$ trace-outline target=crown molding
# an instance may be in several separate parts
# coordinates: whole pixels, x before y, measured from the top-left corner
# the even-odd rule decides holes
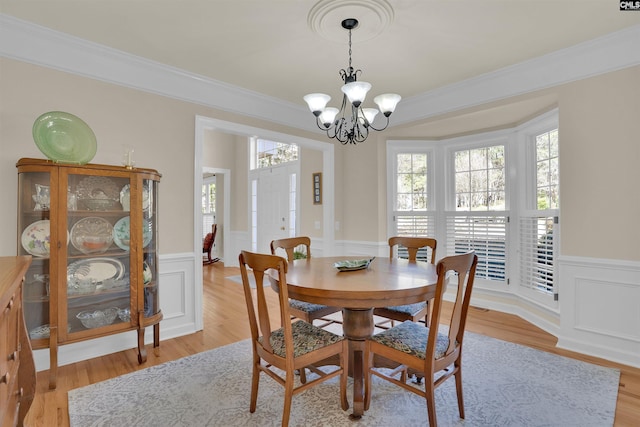
[[[528,93],[630,67],[640,65],[640,50],[637,45],[640,35],[640,24],[607,35],[539,57],[430,91],[416,96],[403,99],[394,113],[394,125],[405,124],[453,111]]]
[[[73,74],[205,106],[288,126],[298,123],[309,126],[296,126],[304,130],[318,130],[306,107],[218,81],[75,37],[0,13],[0,56],[9,58]]]
[[[0,13],[0,56],[17,60],[147,92],[308,131],[317,132],[317,128],[306,107],[205,77],[129,54],[21,20]],[[640,64],[640,51],[635,42],[640,39],[640,24],[620,31],[521,63],[405,99],[396,108],[393,125],[407,124],[437,115],[566,83]]]

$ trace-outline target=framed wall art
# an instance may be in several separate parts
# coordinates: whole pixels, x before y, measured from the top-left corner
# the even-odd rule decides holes
[[[313,203],[317,205],[318,204],[322,204],[322,173],[318,172],[312,174],[313,190]]]

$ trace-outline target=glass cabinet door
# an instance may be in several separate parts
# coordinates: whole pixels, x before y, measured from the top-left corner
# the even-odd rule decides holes
[[[127,209],[130,185],[130,178],[127,174],[107,176],[68,173],[67,178],[66,196],[67,204],[66,218],[68,237],[66,260],[66,297],[60,300],[66,302],[65,313],[68,333],[84,332],[91,329],[106,327],[112,325],[129,326],[131,298],[130,288],[129,213]]]
[[[50,212],[52,199],[51,184],[51,174],[47,172],[32,172],[18,175],[18,236],[17,251],[18,255],[32,255],[33,259],[30,267],[26,274],[23,289],[24,311],[25,315],[26,327],[32,340],[49,339],[49,300],[51,293],[50,286],[50,245],[51,241]],[[47,346],[45,341],[42,345],[33,344],[36,348]]]
[[[160,313],[158,286],[158,257],[157,250],[158,244],[157,240],[158,236],[157,230],[158,228],[157,207],[158,188],[157,181],[146,179],[142,179],[142,186],[143,233],[149,233],[149,245],[144,245],[147,240],[143,240],[144,261],[143,265],[144,299],[144,305],[143,309],[144,317],[150,317]]]

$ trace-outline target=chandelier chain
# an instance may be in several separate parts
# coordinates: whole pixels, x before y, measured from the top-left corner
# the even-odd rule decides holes
[[[349,43],[348,41],[349,49],[348,53],[349,57],[349,70],[353,69],[352,68],[352,31],[353,30],[349,29]]]

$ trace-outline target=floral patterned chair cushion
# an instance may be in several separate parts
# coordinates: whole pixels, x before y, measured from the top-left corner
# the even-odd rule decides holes
[[[385,307],[387,311],[402,313],[412,316],[418,313],[426,307],[426,302],[422,302],[418,303],[396,306],[391,306]]]
[[[344,340],[344,337],[325,330],[303,321],[296,321],[292,323],[292,331],[294,346],[294,357],[298,357],[315,350],[334,343]],[[285,357],[284,331],[281,327],[280,329],[274,330],[269,338],[274,354],[281,357]],[[260,337],[260,343],[265,337]]]
[[[395,327],[372,336],[370,339],[389,347],[422,359],[426,359],[426,347],[430,328],[424,326],[410,321],[406,321]],[[443,356],[449,344],[449,339],[447,335],[438,332],[436,347],[435,358],[437,359]]]
[[[290,307],[311,314],[318,311],[326,308],[328,306],[317,304],[311,303],[293,299],[289,300]]]

